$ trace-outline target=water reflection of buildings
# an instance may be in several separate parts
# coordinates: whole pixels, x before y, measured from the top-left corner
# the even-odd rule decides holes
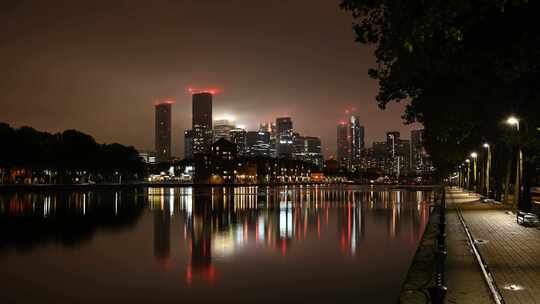
[[[301,187],[260,188],[254,187],[224,188],[204,188],[148,189],[148,199],[154,214],[154,244],[155,258],[164,265],[169,265],[171,237],[171,216],[178,216],[182,221],[183,234],[189,251],[189,260],[186,270],[186,279],[188,283],[199,278],[213,283],[217,277],[217,270],[214,264],[215,258],[227,258],[250,246],[267,248],[281,255],[286,255],[296,242],[319,240],[325,232],[337,226],[337,245],[344,254],[353,256],[359,253],[367,232],[368,220],[373,224],[369,226],[385,230],[387,238],[392,239],[397,237],[402,233],[406,233],[411,242],[416,245],[428,216],[427,202],[429,198],[424,192],[354,190],[346,187],[338,188],[330,188],[315,186]]]

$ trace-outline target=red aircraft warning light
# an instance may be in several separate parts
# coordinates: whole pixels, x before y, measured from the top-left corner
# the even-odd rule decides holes
[[[155,106],[163,104],[174,104],[175,102],[175,100],[171,98],[167,98],[163,99],[156,99],[154,100],[154,104]]]
[[[215,95],[221,92],[221,90],[217,88],[206,88],[202,89],[189,87],[188,90],[189,93],[192,94],[204,93],[208,93],[212,95]]]

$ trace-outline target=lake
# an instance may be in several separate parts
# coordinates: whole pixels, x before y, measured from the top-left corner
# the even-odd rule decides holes
[[[395,303],[428,219],[432,193],[428,191],[402,190],[379,187],[343,185],[339,186],[249,187],[223,188],[186,187],[178,188],[137,188],[119,191],[70,191],[0,194],[0,283],[3,303],[95,303],[99,302],[136,303],[209,303],[214,302],[257,303],[330,303],[352,301],[363,303]]]

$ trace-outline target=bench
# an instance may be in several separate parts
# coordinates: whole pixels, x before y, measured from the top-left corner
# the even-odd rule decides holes
[[[528,212],[518,211],[517,214],[516,220],[518,224],[525,226],[536,226],[540,225],[540,218],[537,213],[532,213]]]

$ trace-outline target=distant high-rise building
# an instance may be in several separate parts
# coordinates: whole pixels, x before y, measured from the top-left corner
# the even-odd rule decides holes
[[[364,127],[360,123],[358,117],[352,115],[347,122],[341,122],[337,127],[337,159],[345,166],[349,167],[349,168],[361,166],[362,155],[365,148],[364,135],[365,137]]]
[[[157,160],[158,162],[162,162],[169,161],[171,157],[171,127],[172,123],[171,118],[171,111],[173,100],[166,100],[156,103],[155,108],[155,148]]]
[[[348,135],[348,127],[346,123],[345,122],[341,122],[341,123],[337,125],[337,160],[341,162],[345,161],[346,162],[349,160],[350,150]]]
[[[411,138],[410,149],[411,153],[410,158],[411,170],[418,174],[421,173],[431,173],[434,169],[431,160],[425,148],[424,144],[424,129],[418,130],[411,130]]]
[[[238,127],[233,129],[230,132],[231,138],[231,142],[237,145],[238,149],[238,151],[237,149],[239,155],[245,155],[247,151],[246,146],[246,133],[247,133],[245,129]]]
[[[193,130],[186,130],[184,133],[184,158],[188,159],[192,159],[193,157],[193,142],[194,134]]]
[[[388,148],[391,153],[393,148],[395,154],[395,147],[398,142],[400,139],[400,132],[396,131],[388,131],[390,132],[386,132],[386,136],[387,146]]]
[[[407,173],[410,168],[410,140],[404,140],[400,138],[400,132],[394,131],[386,132],[387,159],[386,163],[385,170],[388,174],[395,174],[398,176]]]
[[[416,170],[416,168],[420,165],[422,157],[423,139],[423,130],[412,130],[411,133],[411,169]]]
[[[293,123],[291,117],[282,117],[276,119],[276,146],[277,156],[287,158],[291,157],[294,151],[293,140],[294,140],[293,135]]]
[[[261,130],[257,131],[248,131],[246,135],[246,146],[247,154],[251,156],[271,156],[270,137],[270,133],[266,131]]]
[[[382,141],[384,142],[373,142],[373,144],[369,155],[370,159],[369,167],[373,168],[377,168],[383,170],[385,169],[386,161],[386,160],[388,156],[388,150],[386,141]]]
[[[212,102],[213,96],[210,92],[192,93],[192,120],[193,142],[193,154],[199,154],[208,153],[213,140],[212,129]]]
[[[269,134],[269,143],[270,147],[269,154],[270,157],[276,157],[277,155],[276,149],[277,145],[277,135],[276,124],[272,122],[268,122],[270,123],[261,123],[259,127],[259,131],[268,132]]]
[[[273,129],[275,129],[275,125],[276,124],[268,122],[270,123],[260,123],[259,127],[259,131],[263,131],[265,132],[272,133]]]
[[[314,164],[321,170],[324,164],[324,160],[322,155],[321,142],[318,137],[304,136],[300,136],[295,134],[293,143],[294,145],[294,157],[297,159]]]
[[[225,140],[231,141],[231,136],[230,131],[235,128],[235,125],[233,121],[229,119],[219,119],[214,121],[214,142],[222,138],[227,139]]]
[[[293,123],[291,118],[289,117],[281,117],[276,119],[276,130],[279,135],[286,133],[291,133],[293,129]]]
[[[349,122],[349,134],[348,136],[350,148],[350,159],[354,164],[359,164],[361,159],[362,153],[365,147],[364,142],[364,127],[360,125],[358,118],[355,116],[351,116]]]

